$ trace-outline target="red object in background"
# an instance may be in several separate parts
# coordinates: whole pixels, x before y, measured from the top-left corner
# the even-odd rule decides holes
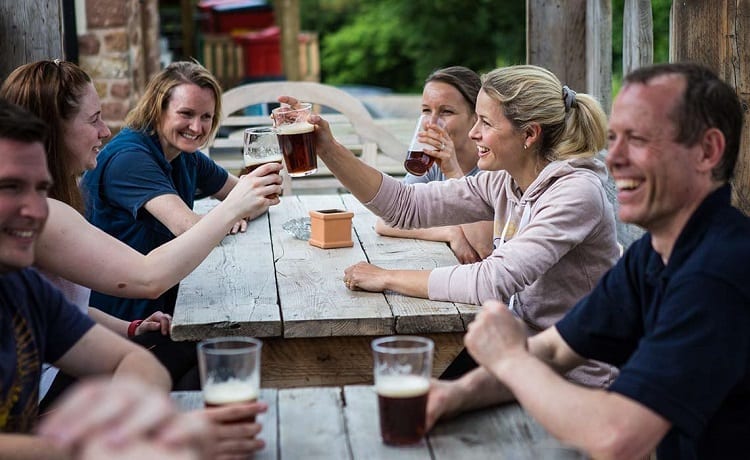
[[[231,35],[239,45],[243,47],[245,67],[245,77],[251,78],[268,77],[279,77],[283,76],[280,43],[280,28],[276,26],[272,26],[258,32],[235,33]]]
[[[264,29],[275,24],[274,12],[270,2],[262,0],[202,0],[198,4],[202,19],[201,23],[202,33],[229,34],[233,32]]]

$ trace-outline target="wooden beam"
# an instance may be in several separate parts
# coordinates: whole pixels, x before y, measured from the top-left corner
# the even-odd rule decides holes
[[[2,46],[0,50],[0,80],[5,79],[11,71],[20,65],[42,59],[59,58],[64,59],[61,0],[16,0],[14,1],[0,1],[0,42]]]
[[[750,55],[746,51],[750,45],[750,0],[717,0],[713,2],[692,0],[688,1],[673,2],[671,11],[670,38],[670,60],[699,62],[711,68],[723,79],[735,88],[745,108],[746,115],[744,121],[742,142],[733,184],[733,194],[734,204],[746,214],[750,214],[750,119],[747,115],[750,96]]]
[[[194,0],[181,0],[181,16],[182,38],[183,55],[188,58],[197,58],[195,46],[195,20],[196,22],[195,13],[196,4]]]
[[[300,80],[299,54],[299,45],[298,38],[300,30],[300,23],[299,0],[276,0],[274,4],[275,8],[277,23],[281,29],[281,47],[283,70],[286,79],[290,81],[296,81]]]
[[[611,0],[588,0],[586,11],[586,85],[584,91],[598,98],[606,114],[610,112],[612,97],[612,13]]]
[[[651,4],[651,0],[625,0],[624,6],[623,23],[623,75],[627,74],[631,71],[645,65],[649,65],[653,63],[653,17]]]

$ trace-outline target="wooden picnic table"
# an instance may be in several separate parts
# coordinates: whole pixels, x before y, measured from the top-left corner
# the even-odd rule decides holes
[[[428,269],[457,263],[452,251],[443,243],[378,236],[374,230],[375,216],[350,194],[334,195],[294,195],[281,197],[281,204],[271,208],[268,213],[250,222],[246,233],[228,236],[214,249],[203,263],[180,284],[172,326],[173,340],[199,340],[209,337],[232,335],[254,336],[263,339],[263,384],[279,388],[317,385],[372,384],[372,357],[370,342],[376,336],[407,334],[427,336],[435,341],[434,375],[439,375],[460,351],[466,326],[474,317],[478,306],[414,298],[391,292],[375,293],[347,290],[343,282],[343,269],[363,259],[385,268]],[[353,247],[325,250],[312,246],[283,230],[282,225],[291,219],[307,217],[309,210],[336,209],[353,210]],[[198,212],[208,211],[217,202],[204,200],[195,204]]]
[[[268,412],[257,417],[263,428],[260,436],[266,443],[266,447],[254,455],[253,459],[386,459],[391,460],[444,459],[481,460],[490,459],[586,459],[585,455],[553,438],[517,404],[509,404],[468,413],[452,419],[439,422],[422,442],[413,446],[401,447],[386,446],[381,442],[376,395],[372,386],[355,385],[340,387],[316,387],[285,389],[261,389],[260,399],[269,405]],[[172,392],[173,399],[183,411],[203,407],[201,392]]]

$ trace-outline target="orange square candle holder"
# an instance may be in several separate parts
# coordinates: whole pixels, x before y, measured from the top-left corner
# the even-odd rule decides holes
[[[326,210],[313,210],[309,212],[311,223],[311,234],[309,240],[309,244],[324,249],[348,247],[353,247],[352,234],[352,222],[353,212],[337,209],[330,209]]]

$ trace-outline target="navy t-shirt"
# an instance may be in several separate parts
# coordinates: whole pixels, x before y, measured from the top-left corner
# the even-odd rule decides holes
[[[86,199],[86,216],[91,223],[144,254],[173,239],[174,235],[159,221],[144,209],[144,205],[153,198],[167,194],[176,194],[192,209],[194,200],[213,195],[223,187],[229,174],[201,152],[183,153],[168,163],[156,136],[126,128],[111,140],[100,153],[97,160],[97,167],[84,175],[81,185]],[[90,304],[124,320],[142,319],[154,312],[160,310],[170,313],[174,305],[166,301],[176,293],[166,293],[157,299],[124,299],[92,291]]]
[[[92,320],[80,312],[77,307],[67,302],[62,294],[31,268],[20,271],[0,275],[0,432],[30,432],[36,422],[38,403],[38,392],[42,363],[47,362],[53,363],[63,356],[94,324]]]
[[[620,368],[620,374],[609,389],[645,405],[671,422],[672,428],[658,446],[657,455],[660,460],[704,458],[747,458],[746,440],[750,438],[750,268],[750,220],[730,205],[730,188],[726,185],[706,198],[688,222],[677,240],[667,266],[653,249],[648,234],[632,245],[613,269],[604,276],[592,293],[576,305],[556,326],[566,343],[581,356],[610,363]]]

